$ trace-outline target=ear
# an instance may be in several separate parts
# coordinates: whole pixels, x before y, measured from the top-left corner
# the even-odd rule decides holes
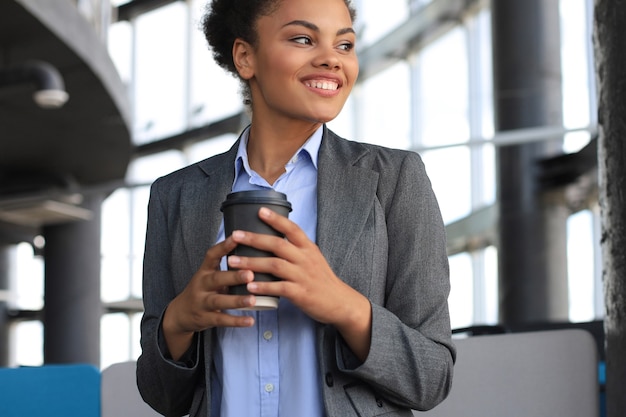
[[[249,43],[239,38],[237,38],[234,43],[232,51],[234,64],[241,78],[245,80],[248,80],[252,78],[254,74],[254,49]]]

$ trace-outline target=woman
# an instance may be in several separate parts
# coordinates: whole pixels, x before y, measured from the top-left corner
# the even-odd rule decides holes
[[[203,28],[217,62],[240,79],[253,118],[231,150],[156,180],[151,190],[144,268],[144,316],[142,322],[142,354],[138,361],[138,386],[145,401],[164,415],[219,416],[412,416],[411,409],[429,410],[443,400],[450,389],[455,351],[451,340],[447,300],[449,284],[444,228],[431,186],[418,154],[343,140],[324,125],[338,115],[356,82],[359,67],[355,51],[354,12],[348,0],[212,0]],[[285,193],[294,207],[288,219],[261,208],[259,218],[285,235],[285,239],[239,231],[225,237],[220,206],[228,192],[269,188]],[[280,296],[278,310],[257,312],[240,310],[255,305],[255,296],[227,295],[226,287],[245,283],[250,293]],[[255,258],[227,256],[240,243],[273,253],[275,257]],[[268,272],[282,279],[276,282],[253,283],[253,272]]]

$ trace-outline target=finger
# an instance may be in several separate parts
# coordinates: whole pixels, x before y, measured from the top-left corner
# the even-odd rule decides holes
[[[252,271],[259,273],[264,273],[273,275],[284,280],[293,281],[292,277],[298,276],[297,269],[296,265],[284,259],[276,257],[250,257],[230,256],[228,259],[228,263],[230,267],[247,271],[251,273],[252,277],[248,282],[252,282],[254,278]],[[246,276],[247,280],[250,276]]]
[[[205,254],[202,267],[209,269],[219,269],[219,265],[221,261],[221,258],[229,254],[238,244],[231,238],[233,237],[229,237],[224,240],[209,248]]]
[[[293,295],[292,291],[295,286],[287,281],[283,280],[279,281],[254,281],[247,284],[247,290],[251,293],[259,295],[264,295],[282,297],[289,298],[291,299]]]
[[[304,232],[297,224],[286,217],[278,214],[268,208],[262,207],[259,211],[259,217],[266,223],[279,232],[280,232],[291,242],[297,246],[307,243],[309,240]]]
[[[202,288],[206,291],[223,293],[227,293],[227,288],[231,286],[245,284],[252,281],[254,278],[253,272],[246,270],[230,270],[228,271],[217,271],[206,276],[203,282]]]
[[[265,252],[269,252],[281,257],[288,257],[290,251],[293,251],[294,247],[290,242],[281,237],[273,235],[237,230],[231,236],[233,240],[239,244],[255,248]]]
[[[235,309],[248,308],[254,306],[256,302],[255,295],[236,295],[216,293],[206,297],[205,304],[205,309],[208,311],[218,311]]]
[[[242,316],[238,316],[225,313],[221,312],[213,312],[212,315],[212,327],[250,327],[254,325],[254,318],[246,315]]]

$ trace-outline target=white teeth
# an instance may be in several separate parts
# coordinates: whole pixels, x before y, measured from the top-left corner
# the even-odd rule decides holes
[[[305,84],[309,87],[326,90],[337,90],[338,86],[338,83],[330,81],[310,81]]]

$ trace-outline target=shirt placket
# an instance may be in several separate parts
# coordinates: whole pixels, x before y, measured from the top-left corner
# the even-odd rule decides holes
[[[279,414],[279,398],[280,386],[278,330],[278,318],[277,311],[266,311],[258,313],[258,322],[259,370],[259,384],[261,403],[261,417],[277,417]]]

